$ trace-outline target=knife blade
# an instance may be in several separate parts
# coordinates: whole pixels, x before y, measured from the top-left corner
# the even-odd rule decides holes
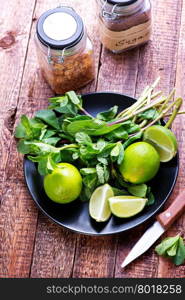
[[[123,262],[121,266],[123,268],[127,266],[129,264],[148,250],[159,238],[175,221],[185,210],[185,191],[181,193],[169,207],[169,208],[162,213],[160,214],[156,217],[157,221],[146,231],[140,239],[135,245],[130,252]]]

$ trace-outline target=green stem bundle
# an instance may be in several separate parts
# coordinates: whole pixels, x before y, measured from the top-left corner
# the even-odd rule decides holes
[[[162,91],[154,92],[154,90],[158,83],[161,78],[157,78],[157,80],[150,86],[146,87],[141,95],[138,99],[136,103],[135,103],[130,107],[122,111],[113,122],[109,123],[108,126],[112,126],[113,125],[122,123],[131,119],[135,123],[139,125],[142,131],[156,123],[162,119],[166,117],[170,117],[165,126],[166,127],[171,127],[173,122],[178,114],[183,114],[183,111],[179,112],[183,102],[183,98],[178,98],[175,100],[173,100],[176,91],[174,88],[168,96],[162,96]],[[148,121],[144,120],[141,122],[139,119],[139,115],[153,108],[157,110],[158,116],[153,120]]]

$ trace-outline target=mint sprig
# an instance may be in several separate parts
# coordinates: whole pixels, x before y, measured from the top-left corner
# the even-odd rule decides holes
[[[172,259],[173,263],[178,266],[184,264],[185,262],[185,245],[183,239],[183,238],[178,235],[175,237],[169,237],[163,240],[155,249],[158,255],[168,258]]]

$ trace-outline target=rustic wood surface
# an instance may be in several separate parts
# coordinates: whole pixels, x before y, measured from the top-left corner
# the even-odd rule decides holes
[[[1,7],[0,20],[0,84],[0,141],[1,145],[0,186],[0,277],[34,277],[38,278],[71,277],[185,277],[185,266],[175,267],[168,261],[156,255],[152,249],[125,269],[121,271],[120,264],[131,248],[147,227],[147,223],[126,233],[110,237],[91,237],[79,235],[58,227],[39,212],[35,206],[26,188],[22,170],[22,156],[17,153],[15,141],[13,137],[14,128],[21,114],[25,113],[31,116],[35,110],[48,106],[47,98],[53,94],[41,76],[38,66],[35,53],[34,37],[36,21],[41,13],[64,2],[75,7],[85,20],[89,34],[94,43],[96,56],[96,80],[79,92],[96,91],[111,91],[122,92],[131,96],[137,96],[145,86],[153,81],[157,76],[161,76],[160,88],[165,92],[169,92],[175,85],[178,95],[185,97],[185,4],[185,0],[168,0],[164,1],[153,0],[153,32],[152,41],[140,48],[121,55],[114,55],[102,47],[97,36],[97,24],[95,0],[73,0],[69,1],[45,0],[31,0],[27,1],[15,0],[4,1],[0,0]],[[179,116],[172,127],[179,141],[180,159],[180,174],[174,191],[167,204],[168,205],[185,187],[184,169],[185,165],[185,116]],[[180,232],[184,234],[185,220],[183,215],[165,235],[174,235]]]

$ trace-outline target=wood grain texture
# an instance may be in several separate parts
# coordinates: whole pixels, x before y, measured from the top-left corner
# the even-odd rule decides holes
[[[1,199],[0,220],[0,277],[34,277],[38,278],[69,277],[165,277],[184,277],[185,271],[184,266],[176,267],[166,260],[157,256],[152,249],[129,266],[122,272],[120,264],[132,247],[152,221],[126,233],[110,237],[92,237],[77,235],[50,222],[46,217],[39,213],[27,191],[24,180],[22,169],[22,156],[17,153],[15,141],[12,136],[15,125],[21,114],[25,113],[31,116],[35,111],[48,105],[47,98],[53,95],[53,93],[41,76],[36,57],[34,41],[35,25],[38,18],[43,12],[60,4],[59,0],[38,0],[35,8],[35,1],[18,1],[10,0],[8,7],[4,1],[0,0],[2,13],[0,17],[1,32],[0,37],[0,65],[1,69],[0,80],[1,84],[0,95],[0,105],[1,109],[0,122],[1,143],[0,190]],[[120,55],[115,55],[101,47],[98,37],[95,0],[82,1],[78,0],[67,0],[61,2],[74,7],[82,15],[88,28],[88,32],[94,44],[96,64],[96,80],[78,92],[101,91],[112,91],[119,92],[133,96],[137,96],[147,84],[152,82],[159,74],[161,78],[160,88],[167,93],[176,85],[178,95],[185,97],[184,85],[185,39],[185,0],[172,1],[153,0],[153,20],[154,30],[152,42],[142,47]],[[176,188],[168,203],[170,203],[185,186],[184,171],[184,140],[185,116],[179,116],[173,127],[179,142],[181,168]],[[172,236],[180,232],[184,234],[185,218],[181,217],[166,234]],[[29,36],[32,21],[30,40]],[[22,7],[18,11],[17,6]]]
[[[184,150],[185,144],[185,116],[178,116],[175,121],[173,125],[173,130],[176,134],[179,146],[180,162],[180,167],[179,174],[175,190],[173,194],[170,198],[168,203],[174,201],[178,194],[185,190],[184,163],[185,165],[185,154]],[[177,59],[176,80],[175,84],[176,90],[176,97],[182,96],[185,100],[185,92],[183,83],[185,79],[184,67],[185,61],[185,3],[183,0],[183,4],[181,14],[181,23],[179,41],[177,53]],[[158,277],[177,278],[185,278],[185,266],[183,265],[179,267],[175,267],[171,262],[166,260],[167,259],[160,258],[159,261],[158,273]],[[184,230],[185,226],[185,214],[167,231],[166,236],[174,236],[180,233],[185,239],[185,234]],[[183,102],[182,110],[185,110],[185,103]]]
[[[70,232],[64,229],[60,228],[55,224],[48,220],[49,219],[42,215],[40,215],[37,229],[37,233],[35,245],[35,249],[32,267],[31,272],[31,277],[38,278],[54,278],[61,277],[66,278],[71,277],[72,270],[74,261],[74,253],[76,242],[76,234]]]
[[[109,278],[114,276],[115,254],[117,242],[117,236],[111,237],[97,237],[79,236],[77,244],[75,260],[74,264],[73,277],[76,278],[102,278],[107,277]]]
[[[152,1],[153,7],[153,32],[152,41],[147,45],[140,48],[138,68],[138,73],[136,85],[136,97],[138,96],[147,84],[151,84],[158,76],[161,76],[161,80],[158,88],[167,93],[174,87],[176,75],[177,56],[180,26],[182,1],[175,2],[172,0],[168,0],[162,3],[160,0],[156,0]],[[128,251],[126,251],[127,248],[131,249],[145,230],[148,227],[144,225],[141,231],[139,229],[134,231],[134,235],[130,233],[130,238],[119,243],[117,254],[116,270],[115,277],[158,277],[158,257],[154,252],[153,247],[144,255],[130,265],[125,270],[121,270],[120,266]]]
[[[5,166],[7,161],[12,134],[16,110],[22,78],[26,55],[27,51],[27,47],[32,19],[33,9],[34,11],[35,0],[29,2],[28,4],[25,2],[20,5],[20,1],[9,0],[8,7],[6,2],[1,0],[0,2],[1,6],[0,21],[0,71],[1,69],[0,80],[1,83],[0,90],[1,112],[0,117],[0,156],[1,160],[0,171],[0,194],[2,194],[3,181]],[[19,10],[17,9],[18,5],[22,6]]]
[[[61,230],[56,224],[48,225],[50,224],[46,219],[39,215],[38,227],[37,229],[34,253],[33,254],[33,261],[31,269],[31,277],[68,277],[72,276],[76,242],[76,237],[77,236],[66,230]],[[91,12],[87,14],[87,7],[83,1],[65,1],[69,5],[74,7],[77,11],[83,18],[85,22],[88,26],[88,33],[93,42],[95,49],[96,73],[98,74],[99,58],[101,50],[101,46],[99,41],[94,33],[96,26],[96,16],[95,1],[91,0],[88,3],[88,11]],[[47,9],[51,8],[51,1],[38,1],[35,14],[37,19],[40,14]],[[97,80],[98,76],[96,76],[96,80],[78,92],[82,93],[96,90]],[[41,92],[43,90],[42,83],[39,82],[34,88],[35,91],[40,88]],[[58,1],[53,1],[52,7],[58,6]],[[30,45],[29,51],[32,52],[34,46]],[[43,107],[47,105],[47,101],[42,103]],[[32,36],[34,35],[34,29],[33,27]],[[30,67],[28,63],[28,70]]]
[[[1,0],[1,11],[0,22],[1,26],[0,41],[0,70],[1,68],[0,80],[1,84],[0,89],[1,113],[0,118],[1,164],[0,169],[0,193],[1,197],[0,218],[0,277],[25,277],[29,276],[29,268],[31,260],[32,250],[29,244],[33,244],[35,230],[34,217],[36,211],[30,212],[31,208],[27,201],[23,176],[19,158],[16,151],[12,152],[11,145],[15,146],[12,136],[13,129],[17,107],[27,51],[27,46],[29,38],[33,12],[34,11],[35,1],[24,2],[10,0],[7,8],[7,3]]]

